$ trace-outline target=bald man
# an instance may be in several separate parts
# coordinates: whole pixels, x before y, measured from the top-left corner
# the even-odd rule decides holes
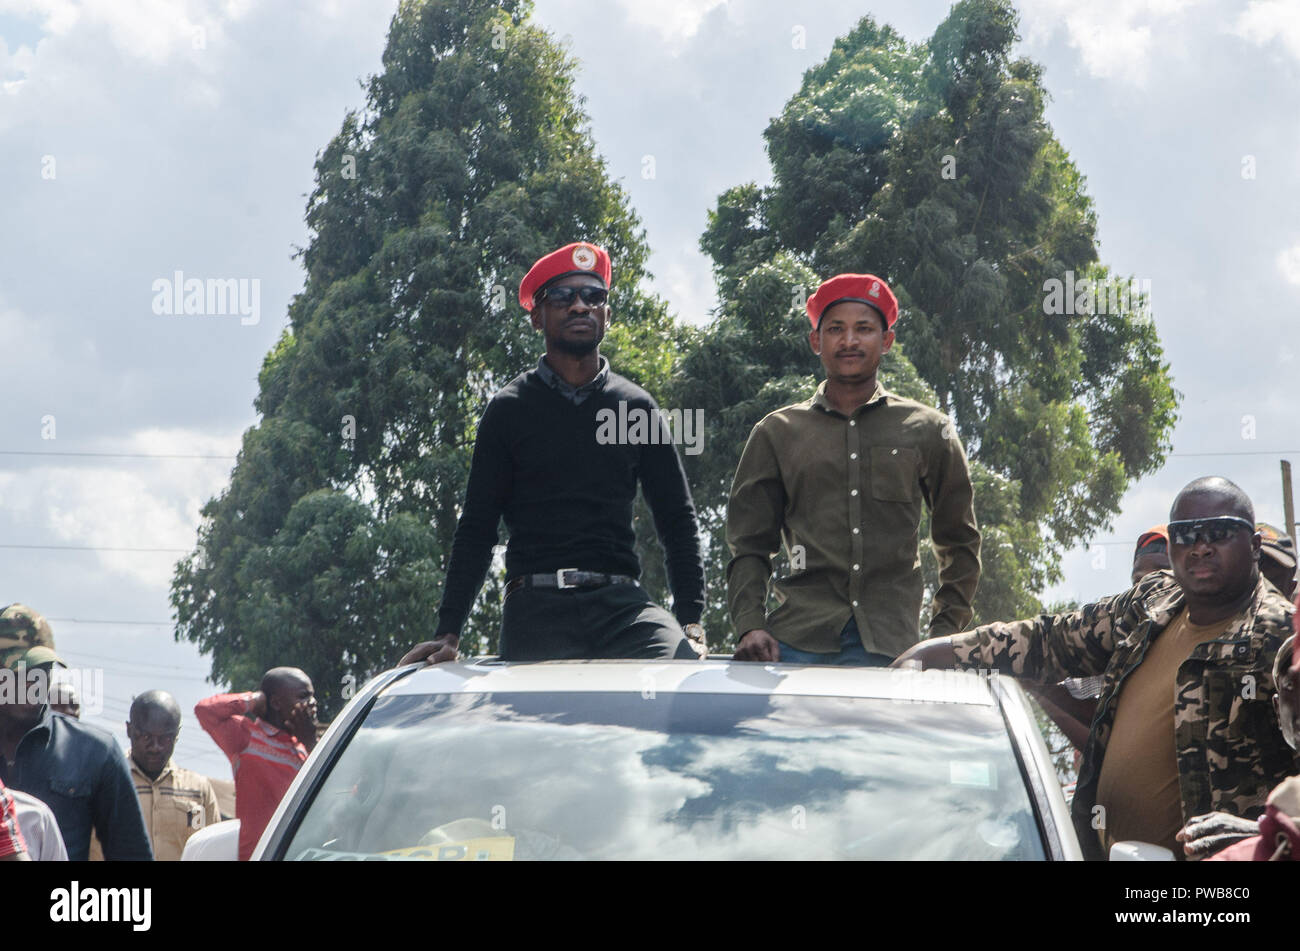
[[[275,810],[316,741],[316,702],[311,679],[299,668],[279,667],[266,671],[258,691],[218,695],[199,702],[194,711],[200,723],[230,760],[236,787],[236,817],[240,820],[239,859],[247,862]]]
[[[129,764],[156,860],[179,860],[186,841],[199,830],[221,820],[215,791],[207,777],[174,764],[172,757],[181,730],[181,710],[172,694],[162,690],[151,690],[135,698],[131,705],[126,730],[130,743]]]
[[[1188,484],[1175,499],[1167,529],[1172,570],[1148,573],[1129,591],[1065,614],[979,627],[967,633],[925,641],[898,658],[898,666],[914,661],[927,668],[993,669],[1035,683],[1053,683],[1068,677],[1104,676],[1098,711],[1088,738],[1071,811],[1086,858],[1102,859],[1115,841],[1136,840],[1159,844],[1182,856],[1177,833],[1190,818],[1216,811],[1253,819],[1263,811],[1270,789],[1300,769],[1300,761],[1285,740],[1273,710],[1275,656],[1293,630],[1294,606],[1259,576],[1259,542],[1252,503],[1239,487],[1225,479],[1210,476]]]

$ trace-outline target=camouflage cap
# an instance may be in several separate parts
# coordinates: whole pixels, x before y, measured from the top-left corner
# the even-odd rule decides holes
[[[56,653],[52,631],[49,624],[43,616],[24,605],[15,603],[0,611],[0,666],[13,669],[23,666],[31,667],[49,663],[57,663],[66,666]]]
[[[1259,523],[1256,527],[1261,537],[1261,554],[1270,557],[1285,567],[1294,569],[1297,565],[1295,542],[1287,535],[1275,527],[1266,523]]]

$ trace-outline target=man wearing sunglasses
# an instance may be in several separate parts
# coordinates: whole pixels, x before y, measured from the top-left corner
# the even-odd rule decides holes
[[[1261,578],[1257,561],[1260,545],[1250,500],[1229,480],[1211,476],[1191,482],[1175,499],[1167,529],[1172,570],[1148,573],[1129,591],[1062,615],[981,626],[965,634],[926,641],[899,658],[898,665],[918,660],[926,668],[992,669],[1038,683],[1103,674],[1103,687],[1084,755],[1071,812],[1086,856],[1101,859],[1114,841],[1150,841],[1182,854],[1176,835],[1188,819],[1216,811],[1252,819],[1263,810],[1268,792],[1300,766],[1279,727],[1273,710],[1275,653],[1293,631],[1294,606]]]
[[[627,418],[639,410],[655,422],[661,418],[655,401],[641,388],[613,372],[598,348],[609,325],[610,258],[603,248],[577,241],[537,260],[520,285],[519,301],[545,339],[546,352],[536,366],[493,396],[479,425],[463,511],[455,535],[434,639],[415,646],[400,662],[454,660],[460,632],[485,577],[502,518],[507,526],[506,585],[499,654],[505,660],[600,658],[697,658],[703,651],[703,562],[693,503],[677,451],[670,439],[609,441],[601,439],[598,420],[611,412]],[[639,483],[649,506],[666,556],[668,580],[673,594],[673,615],[653,603],[637,582],[640,573],[632,511]]]

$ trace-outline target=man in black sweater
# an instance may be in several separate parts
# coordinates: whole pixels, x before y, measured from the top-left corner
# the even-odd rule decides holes
[[[612,371],[598,349],[609,323],[610,258],[602,248],[578,241],[539,259],[522,281],[518,298],[545,339],[546,352],[536,368],[518,377],[492,397],[478,428],[464,506],[454,539],[435,636],[410,650],[399,663],[447,661],[456,658],[459,633],[488,570],[502,517],[509,533],[506,555],[507,580],[499,653],[506,660],[594,658],[696,658],[702,653],[703,563],[693,502],[672,437],[649,393]],[[639,481],[650,507],[666,557],[675,617],[655,604],[638,584],[640,565],[634,548],[633,507]]]

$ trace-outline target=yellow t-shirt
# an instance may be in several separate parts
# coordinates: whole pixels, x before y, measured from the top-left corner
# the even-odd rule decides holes
[[[1181,858],[1182,850],[1174,837],[1184,824],[1174,732],[1174,705],[1178,669],[1198,645],[1221,636],[1237,619],[1231,618],[1205,625],[1191,624],[1185,607],[1148,647],[1141,664],[1126,678],[1119,695],[1111,734],[1101,766],[1096,801],[1105,809],[1101,840],[1107,853],[1115,841],[1136,840],[1164,846]]]

